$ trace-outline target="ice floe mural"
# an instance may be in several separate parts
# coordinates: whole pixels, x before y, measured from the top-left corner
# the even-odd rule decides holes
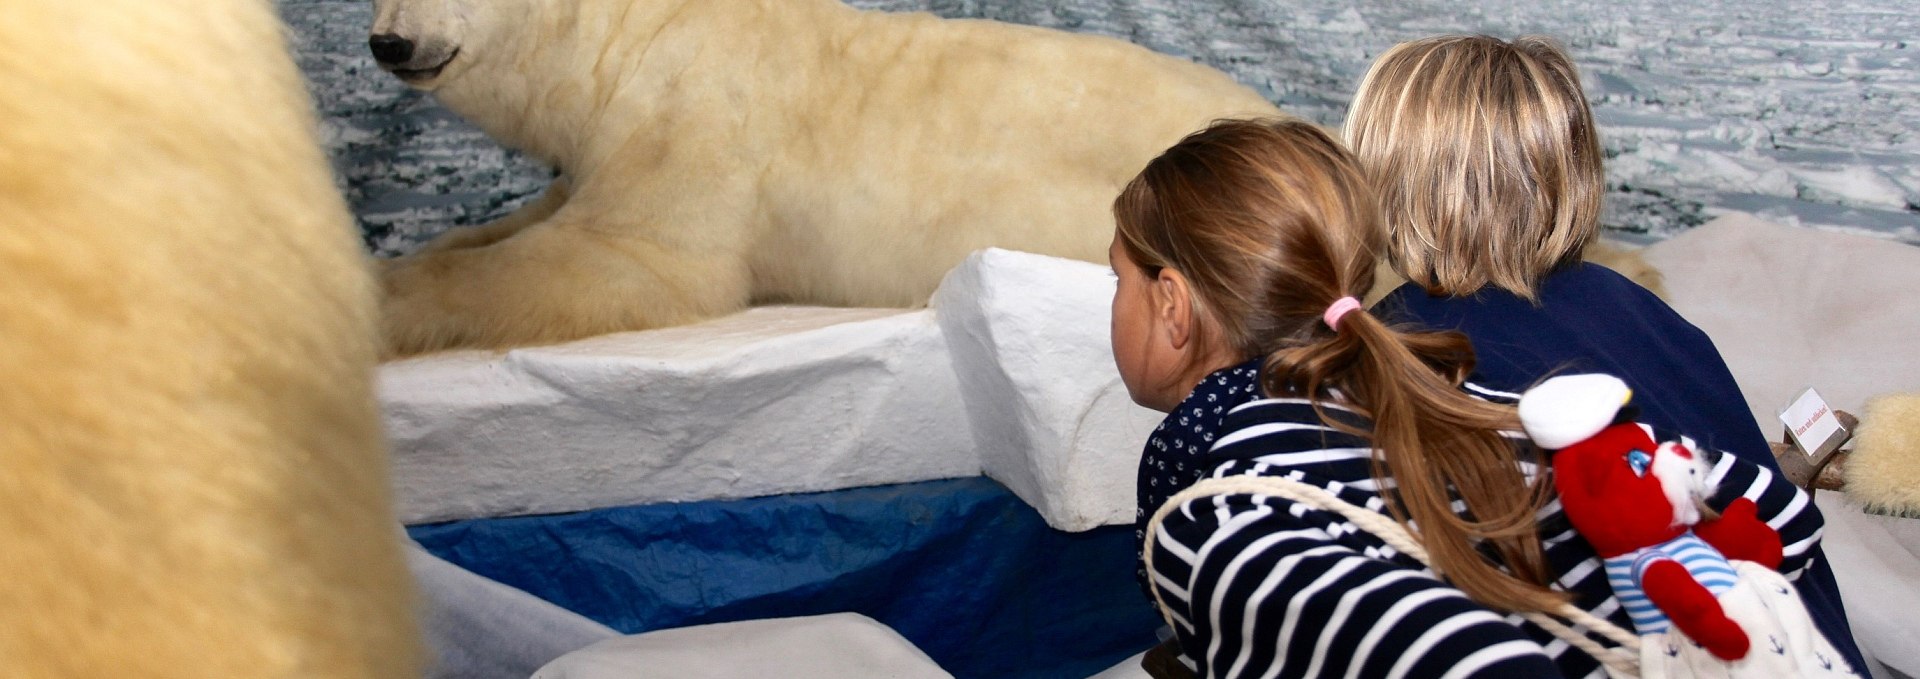
[[[1222,69],[1292,112],[1329,125],[1339,124],[1352,91],[1373,56],[1398,41],[1442,32],[1544,33],[1561,39],[1580,63],[1604,133],[1610,189],[1604,222],[1614,237],[1641,242],[1659,240],[1729,211],[1754,212],[1772,221],[1920,243],[1920,43],[1920,14],[1895,4],[1856,0],[1821,3],[1631,0],[1599,4],[1560,0],[852,0],[856,7],[984,18],[1116,36]],[[538,193],[551,176],[548,170],[505,148],[376,68],[364,45],[372,6],[365,0],[279,0],[321,112],[324,140],[369,248],[382,256],[403,253],[450,225],[485,223]]]

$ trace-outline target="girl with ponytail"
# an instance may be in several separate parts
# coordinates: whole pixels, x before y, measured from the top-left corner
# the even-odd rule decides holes
[[[1459,332],[1414,332],[1383,323],[1355,300],[1369,289],[1386,238],[1368,180],[1339,141],[1300,121],[1224,120],[1186,138],[1149,163],[1115,200],[1116,233],[1108,254],[1117,279],[1111,333],[1116,364],[1133,400],[1169,414],[1145,447],[1139,471],[1139,538],[1153,546],[1141,578],[1167,614],[1181,663],[1201,676],[1316,676],[1583,677],[1600,669],[1598,660],[1511,614],[1538,612],[1568,603],[1627,625],[1592,547],[1572,535],[1531,447],[1522,444],[1512,396],[1471,385],[1473,349]],[[1340,514],[1261,492],[1235,492],[1179,501],[1155,523],[1148,521],[1169,498],[1202,478],[1277,476],[1305,483],[1412,530],[1431,569]],[[1819,528],[1817,514],[1809,526],[1783,515],[1783,539]]]

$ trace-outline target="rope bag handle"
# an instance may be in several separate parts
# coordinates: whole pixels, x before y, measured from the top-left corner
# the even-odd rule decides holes
[[[1275,496],[1325,511],[1332,511],[1380,539],[1391,547],[1431,567],[1428,552],[1406,528],[1389,516],[1351,504],[1325,489],[1288,478],[1271,476],[1237,475],[1204,479],[1171,497],[1157,509],[1147,524],[1143,556],[1150,579],[1153,572],[1153,556],[1157,533],[1165,517],[1187,501],[1210,496],[1240,494]],[[1615,677],[1639,677],[1638,654],[1641,644],[1637,635],[1569,603],[1563,602],[1549,613],[1525,612],[1522,617],[1595,658]],[[1560,619],[1582,626],[1618,644],[1621,648],[1607,648],[1588,636],[1567,626]],[[1174,618],[1158,587],[1149,587],[1162,616],[1170,627],[1175,627]]]

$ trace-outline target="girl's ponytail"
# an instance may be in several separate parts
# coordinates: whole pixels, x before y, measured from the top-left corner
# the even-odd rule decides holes
[[[1513,409],[1466,396],[1459,388],[1472,366],[1471,345],[1458,333],[1413,333],[1393,329],[1366,312],[1348,313],[1325,341],[1280,350],[1268,355],[1262,375],[1267,393],[1339,394],[1343,403],[1371,421],[1369,432],[1322,413],[1322,419],[1338,429],[1370,438],[1374,446],[1373,469],[1396,519],[1414,526],[1437,571],[1480,603],[1510,611],[1544,611],[1565,599],[1547,588],[1549,569],[1537,534],[1536,515],[1548,498],[1544,473],[1530,482],[1516,458],[1514,444],[1499,433],[1519,429]],[[1488,545],[1513,572],[1502,572],[1475,547]],[[1456,497],[1465,505],[1467,518],[1455,512],[1452,503]]]

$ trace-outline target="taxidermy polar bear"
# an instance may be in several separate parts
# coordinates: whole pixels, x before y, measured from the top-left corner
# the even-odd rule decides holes
[[[1161,150],[1217,117],[1280,114],[1271,103],[1217,71],[1114,39],[985,21],[856,10],[834,0],[376,0],[370,47],[382,66],[500,140],[557,167],[561,177],[539,200],[493,224],[451,231],[385,270],[385,328],[392,353],[409,354],[450,347],[502,347],[685,323],[765,302],[906,307],[924,302],[944,273],[974,250],[988,245],[1102,262],[1112,231],[1110,204],[1120,187]]]
[[[9,678],[394,678],[419,676],[421,660],[386,478],[383,438],[372,388],[377,333],[375,285],[315,137],[316,122],[269,1],[256,0],[8,0],[0,25],[0,468],[0,664]]]

